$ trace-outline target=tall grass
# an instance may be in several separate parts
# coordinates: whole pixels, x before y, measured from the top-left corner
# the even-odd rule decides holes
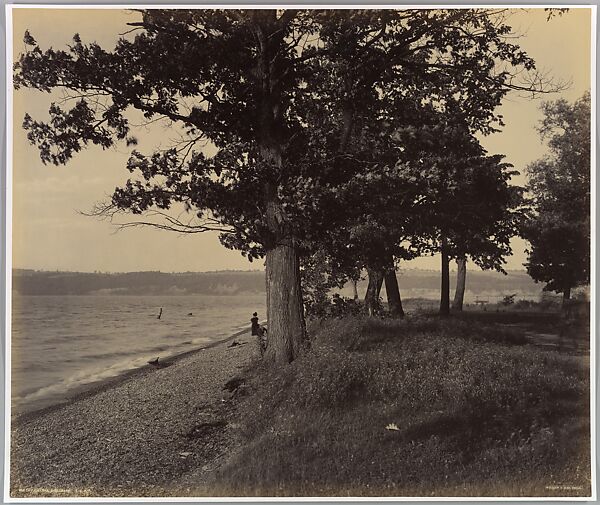
[[[470,321],[421,317],[404,321],[348,318],[311,324],[312,349],[290,365],[276,369],[259,366],[250,376],[251,392],[239,406],[242,448],[215,476],[216,492],[230,495],[279,496],[337,495],[342,496],[394,495],[422,496],[435,495],[585,495],[589,493],[588,371],[578,358],[523,345],[526,340],[499,327]],[[385,429],[392,424],[398,429]]]

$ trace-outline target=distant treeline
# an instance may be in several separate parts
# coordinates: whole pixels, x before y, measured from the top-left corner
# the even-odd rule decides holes
[[[23,295],[84,295],[107,294],[138,295],[182,295],[191,294],[228,295],[246,293],[265,293],[265,274],[261,271],[229,271],[207,272],[167,273],[157,271],[122,273],[53,272],[15,269],[13,273],[13,291]],[[507,276],[493,272],[471,271],[467,278],[467,290],[476,293],[492,291],[536,292],[541,290],[542,285],[534,283],[524,271],[511,271]],[[414,270],[403,270],[398,273],[400,289],[439,289],[439,275],[438,271]]]
[[[180,295],[193,294],[226,295],[245,293],[259,293],[265,291],[265,282],[264,271],[239,271],[172,273],[165,273],[156,271],[121,273],[52,272],[27,270],[13,270],[13,290],[22,295],[81,295],[110,294],[133,295],[166,295],[171,294]]]

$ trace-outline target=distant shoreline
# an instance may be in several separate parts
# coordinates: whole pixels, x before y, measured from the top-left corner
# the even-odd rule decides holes
[[[81,296],[85,297],[102,296],[129,296],[170,297],[187,297],[194,296],[217,297],[238,296],[242,297],[247,296],[261,296],[265,295],[265,292],[259,292],[251,291],[247,292],[225,293],[184,293],[174,292],[152,293],[141,294],[136,292],[126,292],[118,290],[103,292],[69,293],[22,293],[13,287],[12,292],[19,296]]]
[[[34,273],[34,272],[41,273],[91,274],[108,275],[114,275],[138,273],[156,273],[174,275],[196,274],[249,273],[265,273],[264,269],[237,270],[233,269],[201,271],[168,272],[159,270],[121,271],[108,271],[104,272],[100,271],[64,270],[50,270],[29,268],[17,267],[13,267],[11,271],[16,272],[16,271]],[[411,271],[436,272],[439,270],[432,268],[423,268],[414,267],[410,268],[401,268],[400,271]],[[526,269],[506,269],[507,272],[519,272],[526,273]]]
[[[265,294],[264,272],[260,271],[195,273],[189,272],[176,274],[156,272],[102,273],[24,271],[15,269],[12,274],[12,292],[21,295],[83,295],[96,294],[145,296],[149,295],[170,296],[204,295],[217,296],[261,296]],[[467,272],[467,290],[475,292],[488,291],[492,285],[495,290],[508,293],[519,292],[540,292],[544,284],[537,284],[523,271],[509,271],[507,275],[493,271],[481,271],[472,266]],[[422,289],[432,289],[439,290],[440,274],[437,270],[404,269],[400,268],[397,275],[401,290]],[[358,282],[359,291],[366,290],[366,279]],[[456,275],[452,273],[451,285]]]
[[[264,269],[236,270],[220,270],[198,271],[169,272],[157,270],[124,271],[106,271],[106,272],[95,270],[96,271],[66,270],[51,270],[27,268],[13,267],[12,272],[33,273],[66,274],[85,274],[108,275],[137,274],[144,274],[148,273],[155,274],[179,275],[196,274],[206,274],[255,273],[264,273]]]

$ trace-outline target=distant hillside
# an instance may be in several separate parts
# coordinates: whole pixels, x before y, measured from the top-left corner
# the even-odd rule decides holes
[[[266,291],[264,273],[260,271],[234,271],[191,273],[134,272],[128,273],[92,273],[70,272],[50,272],[26,270],[13,270],[13,290],[22,295],[83,295],[106,294],[137,295],[175,295],[198,294],[218,295],[248,293],[258,293]]]
[[[105,273],[55,272],[14,269],[13,274],[13,291],[23,295],[100,295],[104,294],[139,295],[190,295],[195,294],[222,295],[265,292],[265,280],[263,271],[232,271],[169,273],[157,272]],[[524,271],[511,271],[507,276],[494,272],[483,272],[474,270],[467,273],[467,291],[475,296],[497,295],[513,293],[538,295],[544,285],[536,284]],[[410,298],[414,297],[433,298],[439,297],[440,275],[437,271],[415,270],[402,270],[397,273],[402,297]],[[363,296],[366,289],[366,280],[359,283],[359,295]],[[342,291],[343,296],[352,296],[351,286],[346,286]],[[451,281],[454,281],[455,273],[451,273]]]

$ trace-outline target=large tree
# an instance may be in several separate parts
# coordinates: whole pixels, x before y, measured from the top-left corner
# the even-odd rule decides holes
[[[435,106],[448,109],[450,102],[463,104],[452,113],[471,118],[479,129],[489,129],[497,118],[493,112],[507,89],[531,89],[539,79],[532,60],[510,40],[510,27],[505,24],[504,11],[478,9],[446,10],[311,11],[307,10],[148,10],[140,12],[140,19],[130,24],[136,35],[120,39],[111,52],[93,43],[85,45],[77,34],[68,50],[41,49],[31,34],[25,33],[26,52],[15,65],[14,84],[43,90],[64,89],[73,106],[66,110],[53,102],[48,123],[26,116],[24,122],[30,141],[38,146],[43,162],[62,164],[91,143],[107,149],[119,140],[132,145],[132,109],[143,115],[148,125],[161,119],[177,124],[185,138],[179,145],[149,155],[133,150],[126,168],[133,174],[101,212],[125,211],[144,216],[135,222],[147,223],[148,212],[165,217],[157,226],[187,232],[220,231],[223,244],[253,258],[265,256],[269,329],[267,357],[284,363],[294,359],[305,341],[299,262],[304,243],[314,243],[334,225],[336,184],[353,176],[357,170],[377,170],[376,164],[345,164],[347,148],[356,118],[356,104],[377,96],[385,89],[400,95],[412,89],[414,100],[432,102],[428,89],[436,88]],[[197,217],[196,222],[180,221],[169,214],[169,208],[180,203]],[[208,142],[216,148],[215,156],[207,156],[201,147]],[[516,83],[516,76],[529,76],[529,82]]]
[[[468,256],[482,268],[502,270],[505,256],[511,253],[509,241],[519,231],[517,226],[521,211],[521,188],[509,185],[509,181],[516,172],[511,170],[511,165],[504,163],[500,155],[488,156],[464,119],[450,114],[423,110],[421,114],[421,126],[417,129],[409,128],[408,133],[416,133],[417,141],[412,144],[413,154],[402,153],[407,157],[411,183],[419,189],[418,217],[412,227],[419,253],[440,253],[442,270],[440,310],[441,314],[448,314],[450,306],[449,291],[449,261],[453,258],[461,261]],[[407,135],[407,131],[398,134]]]
[[[450,231],[449,249],[450,254],[448,259],[453,258],[457,261],[457,283],[453,307],[457,312],[462,310],[466,280],[467,259],[484,270],[492,269],[504,273],[505,257],[512,255],[510,240],[519,234],[525,211],[525,202],[522,188],[511,183],[511,178],[518,174],[510,164],[503,162],[503,155],[482,156],[471,161],[471,167],[458,182],[454,211],[449,214]]]
[[[542,109],[544,116],[539,128],[542,138],[547,139],[550,153],[527,167],[529,179],[528,189],[533,200],[533,213],[524,226],[524,237],[530,242],[527,270],[534,280],[546,283],[545,290],[563,293],[563,300],[569,300],[572,287],[590,283],[590,179],[591,169],[590,160],[591,144],[590,127],[591,123],[590,94],[586,94],[572,104],[563,99],[543,104]]]
[[[141,31],[133,40],[121,39],[111,53],[94,44],[84,45],[77,34],[69,51],[41,50],[29,33],[24,40],[31,48],[16,65],[15,83],[47,91],[58,87],[70,91],[76,105],[66,111],[52,103],[49,123],[39,123],[26,115],[24,127],[29,130],[29,139],[38,145],[43,162],[64,163],[90,142],[106,148],[128,137],[131,128],[128,114],[131,109],[140,110],[148,121],[164,118],[179,124],[188,138],[184,144],[147,156],[134,150],[126,167],[135,176],[115,191],[107,210],[125,210],[141,215],[154,208],[164,212],[179,201],[195,211],[200,222],[182,227],[168,217],[166,225],[190,231],[219,230],[226,246],[238,248],[251,258],[266,256],[267,310],[270,334],[269,357],[284,362],[296,356],[305,336],[298,264],[298,228],[286,211],[287,202],[294,199],[299,208],[302,204],[302,191],[294,188],[295,167],[301,166],[301,124],[290,110],[307,64],[298,57],[298,46],[288,43],[297,29],[305,38],[311,31],[303,16],[294,11],[256,10],[150,10],[142,12],[140,21],[129,23]],[[209,140],[218,150],[216,155],[208,158],[199,146]]]

